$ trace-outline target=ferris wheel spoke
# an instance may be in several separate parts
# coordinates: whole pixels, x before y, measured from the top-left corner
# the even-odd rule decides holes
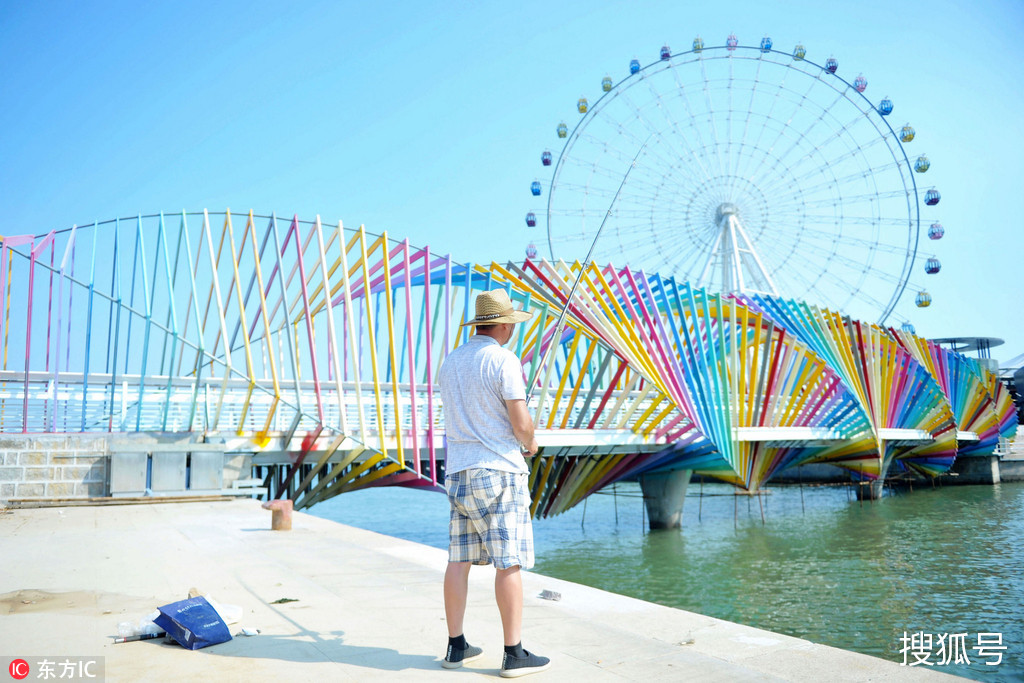
[[[794,167],[808,164],[820,171],[819,165],[823,161],[831,166],[843,167],[859,160],[863,165],[855,171],[848,171],[846,176],[838,179],[843,180],[855,177],[867,172],[877,172],[886,170],[897,165],[896,161],[890,160],[881,165],[871,166],[870,161],[870,154],[874,151],[874,147],[882,146],[878,143],[870,143],[858,147],[849,146],[845,149],[839,150],[833,155],[827,154],[827,149],[820,145],[810,148],[802,155],[791,163]]]
[[[856,296],[874,308],[879,309],[883,308],[883,303],[868,293],[859,291],[858,283],[851,283],[836,276],[831,271],[825,270],[815,282],[811,283],[811,291],[817,293],[817,301],[837,300],[830,290],[849,292],[845,297],[832,306],[837,312],[844,313]],[[866,275],[860,279],[866,279]]]
[[[796,151],[801,149],[802,143],[806,143],[811,150],[815,152],[819,152],[819,147],[815,142],[817,135],[819,126],[827,126],[826,122],[826,115],[831,107],[843,99],[840,96],[810,119],[810,123],[791,140],[789,146],[779,153],[777,157],[780,161],[785,161]],[[793,130],[790,126],[786,128]],[[810,157],[808,154],[808,161]]]
[[[844,214],[844,224],[848,224],[852,226],[866,226],[871,227],[875,226],[882,227],[887,226],[899,228],[908,228],[908,221],[906,217],[899,218],[897,217],[873,216]],[[834,217],[830,215],[822,214],[805,214],[805,217],[809,223],[819,222],[820,223],[826,222]]]
[[[775,161],[782,161],[781,156],[773,154],[775,149],[784,138],[786,132],[792,128],[791,122],[796,119],[800,103],[814,100],[811,94],[815,88],[816,79],[812,79],[804,92],[786,89],[783,84],[775,91],[773,104],[771,108],[773,115],[770,119],[779,123],[775,136],[765,147],[773,153],[762,160],[763,162],[747,173],[752,177],[761,177],[766,170],[770,174],[771,168],[765,169],[764,163],[768,157]],[[792,108],[777,117],[774,116],[775,108],[784,103]],[[794,95],[794,97],[783,98],[783,95]],[[799,136],[800,134],[794,130],[793,132]]]
[[[787,277],[800,284],[807,295],[802,297],[804,300],[823,301],[830,301],[837,309],[845,309],[853,297],[853,293],[844,294],[848,292],[857,292],[859,282],[852,282],[836,274],[834,269],[828,268],[822,269],[811,276],[807,275],[805,269],[795,268],[785,272]],[[863,270],[859,275],[859,280],[864,280]]]
[[[637,254],[640,258],[639,262],[651,264],[660,271],[664,271],[670,274],[677,274],[677,269],[665,265],[673,263],[670,257],[672,245],[678,247],[680,243],[669,240],[669,244],[665,245],[665,240],[660,241],[652,238],[650,230],[637,230],[633,231],[627,229],[624,234],[620,232],[617,245],[618,249],[611,248],[606,243],[604,251],[615,257],[620,254],[622,250],[628,249]],[[708,245],[703,244],[688,235],[680,241],[688,241],[693,243],[692,253],[697,253],[706,250]]]
[[[907,191],[901,189],[877,193],[877,195],[871,194],[848,195],[843,197],[843,202],[849,205],[853,205],[861,203],[868,203],[890,199],[904,199],[909,195]],[[815,199],[807,199],[801,204],[808,209],[822,208],[832,206],[836,203],[836,198],[832,197],[823,197]],[[780,207],[785,207],[785,205],[780,204]]]
[[[752,116],[755,109],[754,105],[757,96],[760,83],[761,62],[759,62],[753,78],[753,84],[750,90],[750,94],[745,112],[744,123],[742,132],[740,136],[740,142],[741,146],[746,146]],[[737,174],[740,169],[737,166]]]
[[[713,103],[711,92],[710,83],[705,66],[705,62],[701,59],[701,74],[703,79],[702,88],[706,108],[709,114],[708,118],[709,122],[709,129],[712,145],[718,165],[718,173],[723,176],[726,175],[726,169],[722,159],[719,144],[720,140],[715,118],[714,114],[716,110]]]
[[[672,73],[675,80],[674,99],[682,104],[684,111],[684,119],[690,123],[686,126],[696,139],[695,144],[689,144],[689,139],[686,134],[686,130],[680,126],[677,120],[668,117],[667,110],[664,115],[669,118],[670,128],[685,146],[690,153],[686,155],[679,153],[679,159],[687,158],[693,163],[695,168],[699,169],[702,177],[706,180],[715,176],[695,150],[707,148],[707,144],[704,140],[701,129],[694,124],[696,116],[689,102],[689,89],[680,82],[678,76],[678,70],[673,69]]]
[[[905,254],[905,245],[888,243],[879,240],[877,235],[872,235],[876,239],[867,239],[849,231],[847,233],[839,234],[832,230],[814,228],[815,225],[824,225],[828,224],[829,217],[812,217],[799,228],[800,232],[808,238],[820,240],[825,243],[838,242],[844,245],[855,247],[874,248],[892,254]]]
[[[845,274],[867,272],[875,272],[872,267],[874,254],[873,249],[863,253],[859,258],[855,258],[839,248],[837,243],[823,244],[810,240],[804,240],[800,245],[805,251],[817,254],[825,259],[825,266],[821,270],[823,276],[827,275],[838,278],[840,273],[837,268],[829,267],[833,264],[840,266]],[[840,281],[845,282],[844,286],[850,286],[850,282]]]
[[[793,131],[789,146],[777,156],[779,160],[785,161],[796,151],[803,150],[802,154],[790,163],[796,167],[806,163],[816,166],[822,158],[827,158],[831,164],[844,159],[842,155],[848,153],[856,155],[859,149],[864,149],[864,145],[850,145],[849,140],[851,126],[856,123],[857,119],[845,124],[838,124],[838,119],[832,113],[832,109],[839,103],[846,99],[840,94],[830,103],[811,116],[810,124],[801,130],[796,130],[787,122],[786,127],[779,132],[783,135],[788,131]],[[836,157],[828,157],[825,150],[830,150],[834,144],[841,147]],[[837,125],[831,126],[826,122],[831,119],[835,119]],[[858,109],[858,117],[862,115]]]
[[[633,175],[641,175],[656,165],[660,167],[668,167],[680,154],[673,149],[670,139],[664,137],[661,131],[655,129],[647,138],[631,135],[625,136],[629,144],[625,150],[614,147],[608,149],[608,153],[620,162],[620,166],[616,170],[622,169],[613,175],[618,181],[630,167],[637,155],[637,151],[642,148],[641,155],[637,162]]]
[[[663,102],[664,106],[659,107],[672,135],[668,135],[660,131],[651,142],[656,149],[665,144],[669,166],[673,165],[672,161],[687,162],[687,167],[695,169],[699,172],[700,177],[707,181],[716,175],[700,154],[698,150],[707,149],[708,144],[704,139],[699,127],[695,125],[693,117],[689,113],[689,104],[686,92],[682,89],[674,94],[674,98]],[[684,120],[688,121],[685,126],[680,126],[679,121],[672,117],[670,109],[673,101],[681,102],[685,111]],[[677,139],[682,149],[677,149],[671,141]]]
[[[614,197],[622,177],[617,168],[613,169],[592,169],[591,181],[585,184],[563,183],[560,188],[606,197],[609,201]],[[640,171],[640,172],[630,176],[628,191],[623,193],[622,197],[637,196],[642,197],[656,194],[662,180]],[[593,179],[602,179],[607,182],[602,184],[596,183]],[[626,185],[622,189],[627,190]],[[628,164],[625,171],[629,169]]]
[[[757,149],[762,149],[761,144],[762,139],[765,133],[768,129],[767,122],[774,120],[774,112],[781,99],[780,94],[786,91],[786,80],[789,74],[789,70],[784,70],[782,78],[778,84],[769,102],[767,110],[761,118],[762,122],[759,131],[758,136],[752,145]],[[747,168],[739,173],[748,177],[758,175],[759,166],[752,169]],[[767,157],[762,157],[762,160]]]
[[[872,166],[868,162],[868,155],[874,146],[879,146],[881,142],[874,142],[860,147],[851,147],[832,157],[827,157],[827,161],[818,163],[826,163],[828,167],[841,167],[849,162],[859,159],[863,160],[864,165],[850,171],[846,175],[835,178],[835,182],[844,183],[857,180],[889,169],[898,167],[899,163],[894,160]],[[794,163],[801,164],[808,162],[814,162],[814,154],[822,154],[821,147],[809,151]],[[809,185],[804,188],[810,192],[828,187],[829,180],[817,185]],[[772,190],[774,186],[768,185],[767,189]]]
[[[830,190],[834,187],[862,182],[872,178],[880,171],[895,168],[895,164],[885,164],[874,168],[868,167],[859,167],[852,169],[843,176],[827,175],[823,173],[815,173],[823,178],[820,182],[803,185],[804,194],[812,195]],[[777,192],[784,188],[780,185],[769,185],[765,188],[767,192]]]
[[[726,162],[726,169],[727,175],[731,178],[734,173],[734,168],[732,162],[733,119],[732,115],[733,109],[734,61],[731,55],[727,61],[729,67],[728,84],[726,88],[727,98],[727,105],[725,111],[725,116],[727,125],[725,139],[725,150],[724,155]]]
[[[637,105],[625,94],[624,100],[635,108],[637,120],[643,124],[645,135],[633,135],[633,141],[638,149],[647,140],[652,140],[657,144],[649,145],[651,155],[656,157],[666,164],[670,164],[674,158],[682,158],[682,153],[674,149],[670,137],[666,136],[661,128],[655,125],[652,118],[648,116],[643,116],[639,114],[645,110]],[[655,107],[661,110],[660,114],[674,131],[683,139],[677,123],[667,117],[666,107],[657,93],[651,93],[655,98]],[[661,147],[664,147],[664,156],[660,156]],[[703,169],[703,164],[698,162],[698,167]],[[649,148],[645,148],[646,153]],[[632,159],[633,155],[628,158]]]
[[[829,300],[830,293],[826,291],[825,287],[826,283],[821,280],[821,276],[808,277],[803,269],[795,269],[786,274],[787,278],[797,285],[792,289],[797,289],[804,293],[799,298],[805,300],[817,300],[815,301]]]
[[[752,143],[748,141],[752,120],[755,115],[757,99],[760,93],[762,66],[767,63],[774,66],[779,64],[771,59],[766,59],[765,53],[759,53],[757,57],[757,65],[751,80],[750,93],[745,111],[741,112],[744,120],[744,124],[739,144],[740,148],[734,175],[736,179],[743,177],[743,169],[750,164],[743,163],[754,155],[744,155],[745,150],[752,149],[758,153],[763,154],[759,147],[759,143],[766,129],[766,122],[771,120],[770,115],[774,108],[778,97],[771,97],[768,117],[759,117],[762,123],[758,128],[757,138]],[[788,73],[784,70],[782,80],[779,84],[780,89],[785,87],[785,77]],[[734,180],[731,189],[736,192],[737,186],[736,181]]]

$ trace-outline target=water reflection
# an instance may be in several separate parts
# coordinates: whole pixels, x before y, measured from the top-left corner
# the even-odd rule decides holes
[[[893,495],[874,503],[858,503],[841,488],[803,488],[806,512],[801,512],[800,491],[793,487],[775,487],[767,498],[766,521],[762,526],[758,504],[735,499],[727,488],[704,485],[705,498],[687,497],[683,532],[663,531],[637,536],[635,530],[611,529],[593,504],[575,543],[566,539],[540,555],[537,570],[644,599],[898,661],[903,633],[965,633],[970,648],[979,632],[1001,632],[1008,648],[1002,664],[997,669],[972,660],[972,667],[951,666],[949,672],[991,680],[1024,678],[1021,655],[1024,636],[1024,486],[1017,485],[952,487]],[[539,536],[569,536],[571,521],[541,521]],[[701,509],[701,522],[696,521],[696,502]]]

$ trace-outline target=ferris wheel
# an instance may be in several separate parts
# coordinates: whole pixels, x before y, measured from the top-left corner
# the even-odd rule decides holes
[[[889,125],[894,106],[887,97],[875,104],[864,94],[868,81],[862,74],[850,81],[838,75],[839,62],[831,56],[821,65],[809,60],[802,44],[789,53],[776,50],[767,36],[756,46],[741,46],[732,34],[722,46],[707,46],[697,37],[688,51],[674,53],[665,45],[656,60],[644,66],[633,58],[627,75],[617,82],[605,75],[598,99],[578,98],[578,121],[557,125],[561,151],[542,153],[541,163],[550,170],[545,209],[527,213],[526,225],[546,231],[547,250],[552,259],[584,259],[600,228],[602,237],[594,245],[593,258],[672,276],[713,291],[766,293],[804,300],[884,324],[906,291],[915,292],[919,308],[932,303],[926,288],[916,283],[942,268],[937,256],[925,254],[920,235],[923,215],[941,199],[938,190],[917,184],[931,164],[926,155],[909,156],[905,145],[916,137],[912,126]],[[936,220],[927,233],[932,240],[942,238],[943,228]],[[545,188],[538,178],[530,185],[533,196],[543,198]]]

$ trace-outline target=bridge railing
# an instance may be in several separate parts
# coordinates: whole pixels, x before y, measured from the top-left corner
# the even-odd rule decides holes
[[[361,423],[367,432],[375,435],[383,427],[384,435],[411,434],[415,406],[416,423],[422,428],[426,425],[443,434],[444,420],[437,387],[423,388],[414,395],[401,391],[396,398],[388,387],[382,390],[371,383],[343,382],[340,396],[334,385],[300,381],[298,391],[290,390],[275,398],[269,378],[252,383],[242,378],[205,377],[197,381],[178,377],[73,373],[28,373],[0,370],[0,432],[21,432],[198,431],[216,434],[219,424],[244,427],[232,431],[253,434],[264,431],[270,411],[275,409],[268,432],[308,431],[320,423],[319,410],[323,411],[323,424],[339,432],[354,433]],[[612,390],[608,402],[616,402],[624,396],[636,404],[630,413],[611,414],[598,425],[605,428],[632,429],[657,399],[636,390],[626,392]],[[561,406],[555,417],[570,428],[578,426],[584,413],[581,402]],[[540,416],[554,413],[556,398],[548,394],[543,404],[532,406]],[[297,415],[300,421],[297,430],[292,427]],[[431,394],[435,400],[433,408],[427,399]],[[342,430],[342,412],[348,429]]]

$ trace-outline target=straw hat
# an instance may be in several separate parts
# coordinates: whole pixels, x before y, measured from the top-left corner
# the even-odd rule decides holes
[[[466,325],[485,325],[505,323],[518,323],[532,318],[532,312],[515,310],[511,301],[505,290],[499,289],[482,293],[476,297],[475,306],[475,318],[463,324]]]

